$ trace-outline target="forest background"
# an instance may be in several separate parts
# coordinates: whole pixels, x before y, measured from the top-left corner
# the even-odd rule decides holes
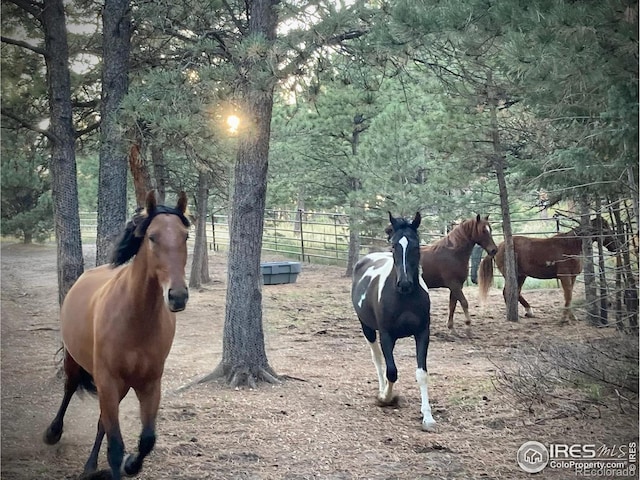
[[[636,251],[638,226],[638,5],[629,1],[380,1],[182,1],[2,0],[2,231],[29,242],[55,233],[58,249],[59,301],[84,268],[79,210],[97,210],[96,264],[105,263],[114,237],[149,188],[157,189],[162,202],[181,190],[190,191],[195,218],[204,219],[215,208],[230,213],[230,236],[253,239],[247,246],[232,242],[229,260],[249,281],[242,284],[230,275],[228,291],[259,301],[226,306],[249,324],[261,325],[259,261],[265,207],[301,210],[323,210],[349,215],[349,271],[359,254],[359,236],[364,232],[383,231],[387,210],[407,216],[421,210],[435,226],[447,225],[476,213],[491,214],[510,242],[512,214],[536,216],[542,210],[560,205],[573,218],[606,215],[620,236],[623,254]],[[207,281],[202,222],[198,222],[192,277]],[[509,317],[518,318],[512,281],[507,281]],[[637,291],[634,271],[626,261],[625,289]]]

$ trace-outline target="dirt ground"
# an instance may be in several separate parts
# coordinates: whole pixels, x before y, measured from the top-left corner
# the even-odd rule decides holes
[[[420,430],[420,395],[415,379],[414,343],[410,338],[399,341],[395,352],[400,375],[396,387],[401,399],[397,407],[376,407],[377,377],[349,299],[350,282],[341,268],[304,264],[296,283],[263,287],[265,340],[270,363],[277,373],[291,377],[280,385],[262,385],[256,389],[232,389],[213,382],[178,390],[214,369],[221,357],[226,275],[225,254],[210,253],[211,284],[192,293],[186,312],[178,314],[177,336],[166,365],[156,447],[137,478],[188,480],[211,479],[509,479],[530,477],[516,464],[516,452],[524,441],[620,444],[639,439],[636,413],[624,415],[614,406],[601,408],[598,415],[561,415],[537,405],[530,412],[515,407],[510,397],[494,389],[495,370],[509,364],[520,350],[560,338],[582,341],[616,332],[588,327],[583,321],[559,327],[561,291],[555,289],[526,292],[538,316],[518,323],[505,322],[502,294],[493,288],[488,306],[480,306],[475,286],[466,287],[474,323],[467,337],[461,311],[456,314],[459,335],[451,335],[445,328],[449,290],[432,290],[432,338],[428,359],[431,403],[439,431],[429,434]],[[2,244],[1,345],[2,428],[1,479],[73,479],[80,473],[93,443],[98,412],[97,402],[93,397],[74,398],[68,411],[62,440],[55,446],[46,446],[41,439],[62,398],[62,380],[56,377],[56,351],[59,345],[55,247]],[[120,418],[127,448],[135,449],[139,432],[138,405],[132,393],[122,402]],[[565,478],[575,476],[570,470],[545,470],[538,478]],[[86,265],[94,265],[92,246],[85,247]],[[106,467],[104,446],[99,466]]]

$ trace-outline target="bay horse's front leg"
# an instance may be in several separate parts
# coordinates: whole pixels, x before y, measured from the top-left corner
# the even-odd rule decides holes
[[[100,408],[101,413],[100,420],[107,437],[107,457],[111,472],[112,480],[121,480],[123,471],[123,463],[125,447],[119,424],[119,405],[121,400],[126,395],[127,389],[120,381],[114,378],[109,378],[97,383],[98,388]],[[96,438],[96,444],[97,444],[100,434],[100,429]],[[92,460],[90,456],[86,463],[88,463]]]
[[[415,336],[416,348],[416,357],[418,367],[416,371],[416,377],[421,393],[422,430],[426,431],[435,431],[436,427],[436,423],[432,415],[428,392],[428,377],[426,363],[429,341],[429,328],[425,329],[427,330]]]
[[[156,441],[155,424],[161,396],[161,382],[159,378],[158,380],[147,385],[142,389],[135,390],[140,403],[140,409],[142,425],[142,429],[139,440],[138,453],[134,454],[128,455],[124,464],[124,473],[128,476],[132,476],[138,474],[142,468],[143,462],[146,456],[153,450]]]
[[[86,474],[94,472],[97,470],[98,460],[98,456],[102,443],[105,433],[104,428],[102,424],[102,419],[100,415],[98,423],[96,436],[92,450],[85,464],[84,469],[84,473]]]

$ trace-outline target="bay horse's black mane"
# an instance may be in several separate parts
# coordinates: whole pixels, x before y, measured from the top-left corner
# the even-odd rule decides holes
[[[132,218],[126,225],[115,246],[112,254],[111,261],[112,266],[116,267],[124,264],[136,255],[142,244],[146,231],[154,217],[159,214],[170,214],[177,215],[186,227],[190,227],[190,222],[186,216],[178,209],[162,205],[157,205],[150,213],[141,208],[138,209]]]

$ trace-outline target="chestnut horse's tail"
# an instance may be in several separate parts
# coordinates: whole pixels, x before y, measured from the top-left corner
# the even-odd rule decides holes
[[[481,301],[484,302],[486,301],[488,292],[493,283],[493,256],[485,256],[481,262],[478,269],[478,278],[479,296]]]

